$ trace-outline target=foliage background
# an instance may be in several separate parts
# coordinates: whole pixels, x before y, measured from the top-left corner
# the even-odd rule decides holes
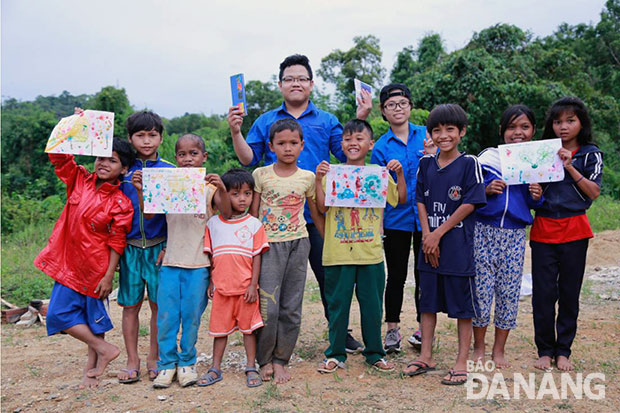
[[[620,197],[620,28],[620,0],[608,0],[597,23],[559,26],[552,35],[538,38],[514,25],[498,24],[474,34],[463,49],[447,52],[439,34],[430,33],[414,44],[404,45],[386,79],[386,70],[380,65],[382,54],[379,38],[371,34],[353,37],[354,45],[350,50],[334,50],[322,60],[315,74],[335,89],[330,95],[315,87],[312,99],[321,108],[335,113],[343,123],[355,116],[353,79],[357,77],[374,86],[377,96],[381,86],[390,82],[402,82],[410,87],[414,104],[411,119],[415,124],[424,124],[429,110],[441,103],[458,103],[467,111],[470,125],[461,149],[474,154],[487,147],[500,143],[498,128],[500,114],[511,104],[524,103],[534,110],[538,124],[537,137],[541,135],[547,108],[559,97],[570,95],[581,97],[588,107],[592,118],[595,141],[605,153],[605,165],[601,198],[589,214],[596,230],[620,227],[618,201]],[[115,129],[117,136],[125,136],[124,121],[137,108],[131,105],[123,88],[107,86],[94,95],[72,95],[65,91],[57,96],[41,96],[27,102],[9,98],[2,102],[2,166],[2,295],[23,302],[46,294],[52,281],[36,272],[31,262],[43,245],[65,202],[64,188],[56,177],[43,150],[51,131],[60,118],[72,114],[74,106],[115,112]],[[207,116],[203,114],[186,113],[181,116],[165,120],[165,136],[160,151],[163,158],[174,161],[174,143],[180,134],[191,132],[204,137],[208,152],[207,169],[218,174],[239,165],[233,150],[225,114]],[[259,115],[282,104],[275,75],[267,82],[252,80],[247,83],[248,114],[242,126],[244,135]],[[388,127],[375,104],[369,119],[377,138],[386,132]],[[92,158],[81,157],[78,162],[92,168]]]

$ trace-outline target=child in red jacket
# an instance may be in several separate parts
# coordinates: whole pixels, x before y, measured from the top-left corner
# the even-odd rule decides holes
[[[111,291],[114,272],[126,244],[126,233],[130,230],[133,210],[130,200],[119,189],[119,177],[127,171],[135,156],[128,142],[114,138],[112,157],[97,157],[95,163],[95,173],[90,173],[83,167],[76,164],[72,155],[60,154],[48,154],[57,175],[67,185],[67,202],[54,228],[48,244],[33,262],[36,266],[55,280],[51,295],[46,321],[48,335],[65,332],[88,345],[88,358],[80,388],[98,386],[97,377],[101,375],[108,363],[119,355],[120,349],[104,340],[104,333],[113,327],[106,308],[107,298]]]

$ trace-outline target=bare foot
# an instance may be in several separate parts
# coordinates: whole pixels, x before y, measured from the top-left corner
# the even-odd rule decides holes
[[[120,349],[116,346],[112,344],[106,342],[103,352],[97,352],[97,364],[95,368],[89,370],[86,374],[89,377],[97,377],[103,374],[104,370],[111,361],[117,358],[120,354]]]
[[[140,360],[137,361],[137,363],[130,363],[128,359],[128,361],[125,369],[121,369],[117,375],[118,380],[120,381],[124,381],[137,377],[139,373],[140,367]]]
[[[557,356],[556,359],[556,364],[559,370],[564,371],[572,371],[573,369],[572,363],[570,361],[567,357],[563,356]]]
[[[78,388],[81,390],[86,389],[94,388],[98,387],[99,383],[99,381],[97,378],[89,377],[85,374],[83,377],[83,379]]]
[[[484,344],[481,346],[474,346],[473,355],[472,353],[473,359],[473,361],[477,362],[480,361],[484,362],[485,352],[485,348]]]
[[[273,379],[274,371],[272,363],[268,363],[260,367],[260,374],[263,381],[270,381]]]
[[[503,352],[499,352],[497,353],[493,353],[492,355],[492,359],[495,363],[495,367],[499,369],[504,368],[510,368],[511,364],[505,359],[505,356]]]
[[[287,366],[282,365],[275,363],[273,363],[274,378],[274,382],[277,384],[282,384],[287,382],[291,379],[291,375],[289,371]]]
[[[534,367],[541,370],[548,371],[551,369],[551,361],[552,361],[551,357],[547,356],[542,356],[534,363]]]

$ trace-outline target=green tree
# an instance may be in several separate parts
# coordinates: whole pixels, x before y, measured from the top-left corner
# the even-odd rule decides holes
[[[385,70],[381,65],[382,54],[378,38],[373,35],[353,37],[354,46],[347,51],[336,49],[322,59],[320,67],[316,73],[324,80],[336,87],[335,98],[338,106],[335,112],[339,119],[350,119],[356,116],[356,105],[354,93],[354,79],[356,78],[377,88],[382,84],[385,74]]]
[[[86,109],[91,109],[112,112],[115,114],[114,130],[116,136],[122,137],[126,135],[125,124],[125,120],[132,113],[132,108],[129,102],[126,92],[124,88],[116,88],[112,86],[105,86],[88,102]]]
[[[275,74],[269,82],[262,82],[258,80],[254,80],[248,81],[246,85],[247,115],[243,121],[242,132],[246,137],[251,126],[260,115],[270,110],[277,108],[282,103],[282,96],[278,87]]]

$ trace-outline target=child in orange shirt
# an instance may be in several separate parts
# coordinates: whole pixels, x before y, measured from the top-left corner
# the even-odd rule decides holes
[[[197,384],[201,386],[207,386],[222,380],[221,363],[227,342],[227,336],[239,329],[244,334],[244,344],[247,356],[246,375],[246,383],[248,387],[256,387],[262,385],[262,380],[255,366],[256,350],[256,337],[252,332],[263,326],[258,299],[258,281],[260,270],[261,254],[268,249],[267,235],[262,224],[258,219],[247,213],[253,198],[254,179],[248,171],[241,169],[232,169],[221,177],[229,195],[233,215],[228,221],[220,216],[215,216],[207,222],[204,251],[212,255],[212,278],[207,292],[212,301],[209,334],[214,337],[213,352],[213,365]]]

